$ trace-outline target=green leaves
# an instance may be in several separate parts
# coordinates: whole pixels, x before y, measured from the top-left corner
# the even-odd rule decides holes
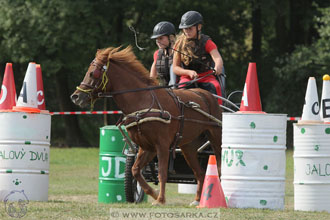
[[[321,11],[321,16],[315,19],[318,33],[320,37],[314,41],[311,45],[305,45],[297,46],[294,51],[290,54],[285,55],[277,60],[277,67],[274,68],[274,73],[277,79],[272,95],[272,101],[268,102],[271,109],[275,111],[280,111],[297,115],[301,114],[302,106],[303,105],[307,82],[309,77],[314,76],[318,83],[319,94],[321,94],[322,76],[328,73],[330,66],[330,29],[329,25],[330,19],[330,8],[324,8],[319,10]],[[275,103],[286,103],[285,107]],[[286,92],[290,91],[290,93]]]

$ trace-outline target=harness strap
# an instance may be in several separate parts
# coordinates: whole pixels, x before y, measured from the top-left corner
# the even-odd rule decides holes
[[[144,110],[137,111],[125,116],[123,119],[123,124],[127,129],[133,127],[133,126],[137,126],[145,122],[156,121],[162,122],[168,124],[171,122],[171,115],[168,111],[164,111],[157,109],[142,109]]]
[[[179,98],[179,97],[174,94],[172,90],[168,89],[167,90],[166,90],[171,97],[172,97],[177,106],[180,111],[180,116],[176,117],[172,117],[179,120],[179,127],[177,131],[176,135],[170,147],[171,152],[172,150],[172,156],[174,160],[175,158],[175,149],[176,147],[179,143],[182,138],[183,129],[184,125],[184,104]]]
[[[210,108],[208,108],[209,113],[208,111],[208,113],[204,111],[201,109],[199,104],[189,101],[191,102],[186,103],[187,107],[188,107],[200,113],[213,121],[214,121],[220,126],[222,126],[222,121],[216,118],[212,115],[211,116]],[[203,94],[197,91],[191,90],[190,91],[196,94],[201,97],[204,102],[205,103],[207,107],[209,107],[209,104],[207,100]]]
[[[156,94],[155,94],[153,90],[151,90],[151,94],[152,94],[154,100],[156,100],[156,102],[158,106],[158,107],[163,114],[164,112],[164,110],[160,103],[158,98]]]
[[[116,125],[118,128],[123,137],[123,141],[125,142],[125,145],[123,149],[123,155],[126,147],[126,145],[128,145],[130,149],[130,153],[135,154],[136,154],[136,150],[137,148],[135,143],[133,141],[133,144],[122,129],[121,126],[123,123],[123,121],[119,122],[119,120]]]
[[[182,136],[184,125],[184,119],[185,121],[184,112],[184,107],[185,107],[183,102],[179,99],[179,97],[177,97],[178,99],[179,104],[180,102],[181,111],[181,115],[179,116],[180,120],[180,124],[179,133],[177,133],[178,139],[177,144],[177,146],[182,138]],[[174,151],[175,153],[175,150]]]
[[[212,115],[204,111],[199,107],[201,106],[194,102],[189,101],[191,102],[186,103],[184,104],[188,107],[200,113],[210,119],[214,121],[220,126],[222,126],[222,121],[218,119]]]

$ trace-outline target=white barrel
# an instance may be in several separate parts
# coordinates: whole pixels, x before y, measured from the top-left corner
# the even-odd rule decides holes
[[[1,201],[12,192],[22,191],[23,190],[28,200],[37,201],[48,201],[48,196],[49,174],[50,138],[51,118],[50,114],[40,114],[20,112],[0,112],[0,198]]]
[[[182,183],[180,184],[179,182],[178,187],[178,193],[183,194],[196,194],[197,190],[197,184],[182,184]]]
[[[221,176],[221,183],[226,199],[228,207],[245,208],[257,208],[284,209],[285,183],[285,179],[286,157],[285,153],[286,147],[286,126],[287,122],[285,114],[258,114],[224,113],[223,114]]]
[[[330,212],[330,124],[293,124],[294,132],[294,210],[311,211],[325,211]]]

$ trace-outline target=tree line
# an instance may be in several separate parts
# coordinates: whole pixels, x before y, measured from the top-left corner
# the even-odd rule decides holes
[[[148,49],[141,51],[135,48],[135,54],[149,70],[152,60],[152,56],[156,47],[155,42],[150,39],[153,27],[160,21],[170,21],[178,28],[181,16],[188,10],[200,11],[204,19],[203,32],[211,37],[218,46],[224,61],[227,75],[227,91],[242,90],[249,62],[256,62],[263,110],[267,112],[286,113],[293,117],[301,114],[308,77],[315,76],[321,90],[321,78],[329,69],[330,62],[329,48],[330,26],[330,2],[319,0],[222,0],[210,0],[204,1],[184,0],[83,0],[77,1],[55,0],[0,0],[0,70],[4,70],[6,62],[12,62],[17,92],[20,91],[28,63],[34,61],[41,64],[47,109],[51,111],[75,111],[82,110],[74,106],[69,97],[81,80],[95,54],[97,49],[112,46],[120,46],[135,45],[134,36],[128,26],[133,26],[138,32],[139,45]],[[114,115],[103,116],[52,116],[52,145],[79,146],[98,146],[99,127],[109,124],[114,124],[118,117]],[[118,110],[111,99],[103,99],[96,103],[95,110]]]

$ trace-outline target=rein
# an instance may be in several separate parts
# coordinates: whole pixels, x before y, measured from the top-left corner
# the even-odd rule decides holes
[[[190,81],[176,84],[164,86],[155,86],[144,88],[129,89],[129,90],[116,91],[105,93],[98,93],[98,97],[110,97],[113,95],[128,93],[133,92],[147,91],[160,89],[167,88],[177,87],[181,85],[186,85],[183,87],[181,87],[177,89],[182,89],[208,76],[213,74],[215,72],[210,72],[212,73],[206,74],[206,75],[199,78],[194,79]]]

